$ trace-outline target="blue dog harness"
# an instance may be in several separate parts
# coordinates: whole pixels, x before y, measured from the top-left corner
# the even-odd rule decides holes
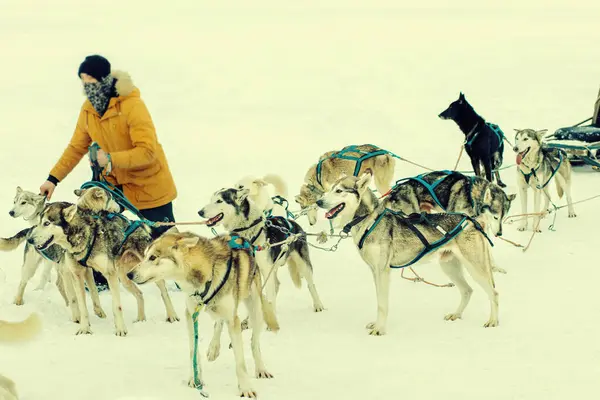
[[[417,182],[423,186],[429,193],[437,205],[444,211],[446,211],[446,208],[439,199],[435,191],[438,186],[448,178],[451,176],[459,176],[464,177],[469,179],[470,188],[472,192],[472,187],[475,177],[467,176],[455,171],[445,170],[438,171],[428,172],[418,175],[414,177],[409,177],[401,179],[396,182],[392,191],[402,184],[409,181],[413,181]],[[429,183],[422,178],[434,173],[441,173],[446,174],[436,178],[433,182]],[[472,195],[470,197],[472,207],[474,207],[474,201]]]
[[[322,185],[321,178],[322,163],[326,160],[335,158],[353,161],[356,163],[353,175],[357,177],[363,162],[368,159],[381,155],[385,155],[388,154],[396,158],[401,159],[400,157],[391,152],[370,144],[368,145],[379,149],[370,152],[358,149],[357,145],[346,146],[341,150],[332,154],[329,156],[320,160],[319,161],[316,168],[316,178],[319,185]],[[346,153],[358,153],[360,156],[349,155]]]
[[[536,188],[541,190],[547,186],[553,178],[558,171],[563,161],[563,150],[559,150],[558,155],[559,153],[559,161],[557,166],[554,170],[551,166],[552,173],[548,180],[541,186],[536,184]],[[530,173],[525,173],[519,169],[525,180],[528,185],[531,177],[532,176],[537,179],[537,175],[536,173],[542,165],[541,162],[536,168],[532,168]]]
[[[426,217],[426,213],[417,214],[413,214],[407,217],[401,212],[385,208],[378,216],[374,222],[363,234],[358,243],[358,248],[362,249],[364,243],[367,238],[373,231],[386,214],[391,214],[396,217],[401,219],[422,243],[424,247],[422,251],[411,261],[403,265],[398,266],[390,265],[391,268],[404,268],[412,265],[417,262],[423,257],[447,243],[464,230],[466,221],[472,222],[477,230],[481,232],[493,248],[493,244],[485,232],[482,226],[475,220],[465,214],[459,213],[446,213],[453,215],[461,215],[462,219],[454,228],[447,232],[437,225],[435,225]],[[414,223],[424,223],[434,227],[443,233],[443,237],[431,243],[423,235],[414,225]],[[368,215],[356,218],[344,227],[343,231],[348,233],[353,226],[365,219]]]
[[[503,132],[497,124],[486,122],[485,124],[495,133],[499,141],[499,147],[501,147],[505,136]],[[478,136],[480,132],[481,131],[477,131],[465,144],[465,147],[470,147]]]

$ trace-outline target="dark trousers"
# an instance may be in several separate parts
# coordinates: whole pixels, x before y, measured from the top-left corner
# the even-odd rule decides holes
[[[140,212],[145,219],[155,222],[175,222],[173,211],[172,201],[159,207],[142,210]],[[170,228],[170,226],[162,226],[158,227],[152,227],[152,231],[151,234],[153,239],[157,238]],[[93,269],[93,274],[97,285],[108,286],[108,284],[104,276]]]

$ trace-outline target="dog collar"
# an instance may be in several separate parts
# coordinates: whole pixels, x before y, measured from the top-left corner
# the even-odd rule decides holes
[[[248,226],[246,227],[234,229],[231,231],[237,233],[246,231],[254,227],[260,223],[263,219],[262,217],[259,217]]]

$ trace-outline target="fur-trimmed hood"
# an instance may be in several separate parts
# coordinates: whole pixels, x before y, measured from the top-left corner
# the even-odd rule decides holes
[[[140,97],[140,91],[134,84],[131,77],[128,72],[119,70],[113,70],[110,75],[116,79],[115,88],[118,97],[116,101],[121,101],[129,97]],[[84,108],[90,110],[94,110],[92,105],[86,97],[84,104]],[[85,90],[84,90],[82,87],[82,92],[85,97]],[[111,99],[111,103],[112,105],[116,100]]]

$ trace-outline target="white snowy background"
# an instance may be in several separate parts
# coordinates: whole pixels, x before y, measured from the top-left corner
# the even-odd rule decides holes
[[[0,168],[2,176],[0,236],[9,237],[28,223],[8,217],[17,185],[36,191],[70,139],[83,98],[77,67],[87,54],[100,53],[109,59],[115,69],[129,70],[151,112],[179,189],[174,211],[179,221],[193,221],[212,193],[248,174],[279,173],[288,183],[290,200],[296,193],[308,167],[324,152],[352,144],[373,143],[433,169],[453,169],[463,137],[455,124],[436,117],[462,90],[479,114],[499,125],[512,141],[514,128],[548,128],[550,132],[590,117],[600,82],[598,2],[530,0],[494,2],[464,1],[255,1],[251,2],[157,1],[0,0]],[[402,280],[398,270],[392,276],[388,335],[370,338],[363,326],[375,317],[376,305],[372,276],[349,240],[335,254],[312,250],[316,284],[327,311],[314,314],[306,287],[296,291],[285,269],[280,271],[279,334],[263,334],[263,354],[274,380],[252,380],[260,398],[267,399],[593,399],[599,394],[599,335],[597,237],[599,199],[576,205],[577,219],[567,219],[566,209],[559,211],[554,232],[547,230],[549,219],[527,252],[497,240],[492,254],[508,274],[495,276],[500,302],[500,327],[484,330],[489,311],[488,299],[474,282],[474,294],[462,320],[447,323],[442,317],[456,308],[459,298],[456,288],[437,288]],[[12,304],[20,276],[21,249],[0,255],[0,319],[21,320],[34,310],[43,314],[44,333],[29,344],[0,346],[0,371],[16,381],[23,400],[138,400],[199,399],[198,392],[188,387],[188,345],[184,321],[169,325],[156,286],[144,287],[148,322],[133,324],[136,302],[122,289],[128,337],[115,337],[109,292],[100,294],[108,318],[101,320],[91,314],[92,336],[75,336],[76,327],[54,284],[36,292],[39,274],[31,280],[21,308]],[[237,397],[234,363],[225,332],[220,359],[210,364],[203,358],[213,325],[205,315],[201,320],[201,345],[206,389],[214,400]],[[587,167],[575,167],[573,195],[576,201],[600,193],[600,174]],[[74,200],[73,190],[91,176],[85,159],[56,190],[53,200]],[[448,281],[434,262],[415,267],[423,277],[442,284]],[[407,163],[397,162],[396,179],[426,172]],[[525,244],[531,236],[506,225],[505,237]],[[514,168],[502,172],[510,193],[516,192]],[[183,318],[184,298],[181,292],[170,292],[178,312]],[[246,358],[249,371],[255,370],[245,333]],[[514,164],[514,152],[507,146],[504,165]],[[459,169],[470,169],[469,160],[463,157]],[[192,230],[210,236],[208,228],[198,227]],[[521,213],[518,198],[510,212]]]

